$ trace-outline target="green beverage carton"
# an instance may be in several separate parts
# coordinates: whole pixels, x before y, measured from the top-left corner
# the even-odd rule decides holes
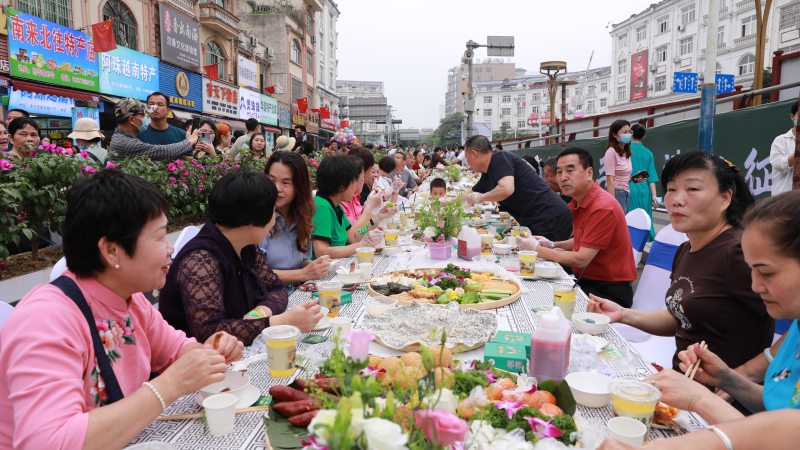
[[[531,339],[532,335],[527,333],[522,333],[506,331],[498,331],[493,340],[491,341],[494,343],[515,344],[519,345],[524,344],[526,350],[525,355],[529,355],[530,351]]]
[[[492,342],[485,344],[484,357],[484,361],[494,360],[494,366],[498,369],[510,372],[522,372],[527,363],[527,355],[524,344],[520,343],[502,343]]]

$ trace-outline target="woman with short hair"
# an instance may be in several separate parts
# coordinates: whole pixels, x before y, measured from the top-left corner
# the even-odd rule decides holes
[[[224,378],[227,362],[241,360],[243,344],[228,334],[211,337],[201,344],[168,324],[142,293],[164,286],[173,247],[167,238],[168,201],[159,190],[143,179],[108,168],[87,179],[75,182],[67,192],[67,210],[63,225],[63,247],[68,270],[51,284],[37,286],[21,300],[0,331],[0,441],[0,448],[51,449],[122,449],[176,400]],[[151,379],[151,372],[161,374]]]
[[[231,129],[229,125],[224,123],[217,123],[216,125],[217,131],[214,142],[215,147],[220,154],[225,154],[229,149],[231,145]]]
[[[272,150],[268,148],[265,135],[259,132],[251,135],[249,143],[249,148],[251,152],[251,158],[256,159],[268,158],[272,154]]]

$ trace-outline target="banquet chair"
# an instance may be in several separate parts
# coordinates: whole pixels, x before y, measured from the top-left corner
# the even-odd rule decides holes
[[[634,295],[632,309],[645,311],[665,308],[664,298],[671,282],[670,277],[673,259],[678,246],[688,239],[686,235],[675,231],[672,226],[668,225],[659,232],[653,242],[641,277]],[[650,338],[650,335],[634,328],[621,324],[614,325],[626,339],[635,342],[643,342]]]
[[[171,256],[171,260],[175,258],[182,247],[199,233],[200,228],[194,226],[190,226],[183,229],[178,237],[175,242],[174,247],[174,251]]]
[[[0,329],[2,329],[3,325],[14,309],[10,304],[0,301]]]
[[[67,270],[67,266],[65,257],[62,257],[54,266],[51,272],[49,280],[52,282],[60,276]]]
[[[634,260],[637,266],[638,266],[650,232],[651,220],[647,213],[640,207],[629,212],[626,216],[626,220],[630,236],[633,249]]]

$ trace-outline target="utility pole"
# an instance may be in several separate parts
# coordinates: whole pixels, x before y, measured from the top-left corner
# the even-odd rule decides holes
[[[717,86],[716,79],[717,35],[719,12],[719,0],[709,0],[707,35],[704,76],[701,88],[701,98],[699,114],[699,124],[698,149],[707,153],[713,153],[714,124],[715,118]],[[756,9],[760,11],[760,0],[756,0]],[[755,73],[756,79],[762,75]]]
[[[552,135],[556,134],[557,130],[555,127],[555,102],[558,91],[557,82],[556,84],[557,78],[561,73],[563,75],[567,70],[567,66],[566,62],[560,61],[549,61],[540,64],[540,73],[547,75],[549,79],[548,87],[548,91],[550,102],[550,111],[551,115],[549,124]]]
[[[763,85],[764,57],[764,51],[766,40],[767,28],[769,15],[772,3],[772,0],[765,0],[765,7],[762,15],[760,0],[755,0],[755,6],[757,23],[756,36],[756,42],[755,67],[753,85],[753,90],[757,90],[762,89]],[[760,94],[753,99],[753,106],[762,104]],[[710,5],[715,11],[719,8],[714,6],[714,1]],[[709,33],[713,30],[709,27]]]
[[[514,56],[514,36],[488,36],[486,45],[479,44],[471,40],[466,43],[467,49],[462,58],[462,64],[468,64],[468,85],[463,95],[467,95],[464,101],[464,110],[466,117],[464,128],[465,140],[475,135],[475,129],[473,125],[473,116],[475,109],[474,93],[472,87],[473,77],[472,62],[475,48],[487,47],[487,56]]]

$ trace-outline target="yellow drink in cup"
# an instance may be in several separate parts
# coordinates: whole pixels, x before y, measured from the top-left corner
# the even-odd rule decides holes
[[[512,229],[512,234],[515,238],[516,237],[520,236],[520,232],[522,231],[522,227],[518,226],[513,226]]]
[[[399,230],[400,222],[398,219],[391,219],[391,220],[388,225],[388,229],[395,230]]]
[[[341,300],[341,296],[342,282],[326,281],[318,284],[319,292],[319,305],[329,309],[328,317],[339,317],[339,312]]]
[[[520,251],[518,252],[520,263],[520,276],[534,276],[535,264],[536,258],[537,260],[538,253],[534,251]]]
[[[410,217],[410,214],[408,213],[401,213],[400,218],[401,224],[403,225],[407,225]]]
[[[481,255],[492,255],[492,246],[494,239],[490,233],[485,235],[481,235]]]
[[[554,306],[558,306],[564,314],[565,318],[570,319],[574,312],[576,289],[570,286],[553,284]]]
[[[277,378],[283,378],[293,376],[295,369],[297,340],[300,335],[300,330],[296,327],[288,325],[282,325],[266,328],[262,332],[265,339],[270,375]]]
[[[366,264],[364,263],[373,264],[375,249],[370,247],[366,247],[362,248],[357,248],[357,256],[359,264]]]
[[[384,236],[386,246],[397,245],[398,243],[399,231],[395,229],[393,230],[389,230],[385,231]]]
[[[611,394],[614,416],[627,417],[633,418],[645,424],[647,428],[645,436],[645,442],[649,434],[653,418],[655,406],[659,401],[661,397],[661,392],[655,387],[650,384],[629,380],[612,381],[609,385],[609,390]]]

